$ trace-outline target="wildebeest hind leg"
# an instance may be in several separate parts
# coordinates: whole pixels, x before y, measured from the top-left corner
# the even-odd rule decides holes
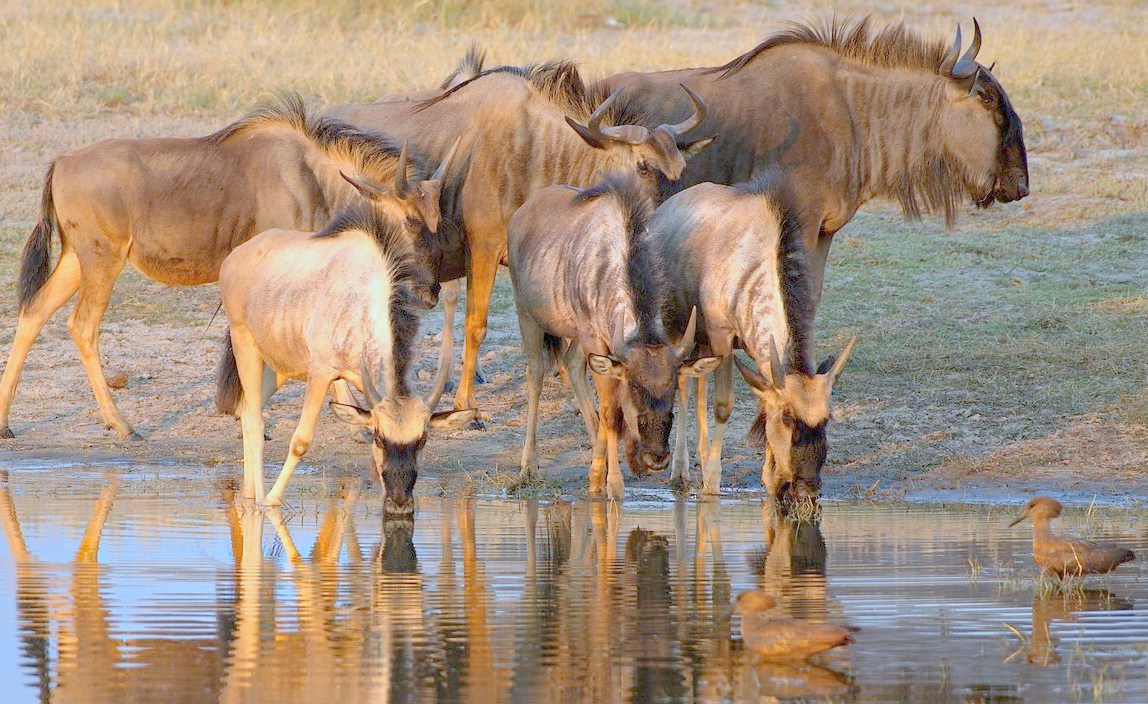
[[[674,493],[683,493],[689,489],[689,466],[690,462],[686,432],[687,421],[689,417],[690,385],[693,379],[681,375],[678,380],[678,407],[677,412],[679,419],[676,429],[675,445],[672,459],[670,485]]]
[[[584,357],[576,344],[570,343],[559,360],[560,364],[566,371],[566,375],[570,385],[574,392],[577,404],[584,421],[591,444],[595,442],[598,431],[598,422],[597,413],[590,398],[586,377],[586,362]]]
[[[526,376],[526,390],[528,405],[525,437],[520,462],[520,481],[529,481],[538,468],[537,451],[537,437],[538,408],[545,362],[545,354],[542,329],[530,314],[519,308],[518,313],[521,334],[527,367]]]
[[[474,375],[476,370],[479,348],[486,338],[490,299],[500,259],[500,253],[478,250],[471,252],[467,281],[465,332],[463,362],[455,403],[455,410],[478,408],[474,392]]]
[[[733,366],[731,349],[727,354],[723,355],[721,363],[715,372],[714,411],[715,428],[708,455],[703,460],[702,478],[703,482],[703,492],[707,494],[720,494],[720,483],[722,470],[721,457],[725,433],[734,402],[732,372]]]
[[[308,379],[300,419],[290,443],[287,459],[272,488],[263,501],[267,505],[278,505],[293,472],[299,461],[309,448],[317,421],[327,395],[328,389],[333,379],[312,374]]]
[[[82,257],[80,264],[82,274],[78,299],[69,321],[69,327],[105,423],[123,439],[140,439],[123,416],[115,403],[103,373],[98,340],[101,319],[107,308],[115,281],[123,267],[126,258],[121,252],[110,256],[98,257]]]
[[[695,389],[697,402],[698,462],[703,468],[710,451],[710,446],[708,422],[708,384],[707,377],[703,376],[695,378]]]
[[[244,398],[248,401],[243,404],[241,416],[244,454],[244,497],[262,502],[264,498],[263,473],[262,462],[263,458],[264,428],[262,413],[262,386],[265,364],[249,331],[232,325],[231,329],[232,345]]]
[[[75,294],[80,284],[80,272],[78,259],[74,251],[67,251],[62,256],[49,278],[28,305],[20,313],[13,341],[0,383],[0,438],[12,438],[8,420],[11,406],[22,369],[30,349],[47,320]]]

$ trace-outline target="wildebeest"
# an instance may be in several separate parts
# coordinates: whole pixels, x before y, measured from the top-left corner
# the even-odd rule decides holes
[[[444,237],[449,238],[439,279],[445,281],[467,276],[466,317],[462,376],[455,398],[455,408],[476,407],[473,385],[479,347],[485,339],[490,297],[499,265],[506,255],[506,227],[513,213],[532,194],[550,185],[565,184],[586,188],[612,172],[636,173],[652,182],[659,177],[677,181],[685,166],[685,157],[711,143],[711,138],[687,144],[683,139],[706,115],[703,101],[694,101],[692,113],[682,123],[645,126],[644,114],[618,94],[587,88],[572,62],[553,62],[524,68],[502,67],[485,71],[444,91],[393,95],[373,104],[334,107],[327,113],[366,129],[378,129],[399,138],[409,139],[418,152],[431,160],[443,154],[456,135],[462,135],[462,159],[453,177],[466,183],[447,182],[443,192]]]
[[[981,206],[1023,199],[1030,192],[1022,123],[992,69],[975,62],[982,41],[978,24],[971,47],[962,56],[960,29],[953,44],[925,40],[898,23],[874,32],[869,19],[833,19],[818,27],[798,22],[723,66],[644,73],[622,73],[606,79],[606,91],[626,87],[628,98],[647,109],[655,118],[678,114],[685,108],[678,84],[696,89],[711,109],[700,129],[722,135],[719,143],[694,159],[679,188],[706,181],[727,184],[747,181],[769,169],[780,167],[793,193],[802,199],[798,223],[811,256],[812,295],[819,300],[831,239],[870,198],[881,197],[896,200],[909,218],[940,210],[951,224],[961,201],[969,198]]]
[[[425,443],[432,410],[444,388],[443,364],[428,399],[412,396],[408,376],[418,324],[411,287],[413,266],[410,243],[400,220],[372,205],[359,203],[346,206],[318,233],[278,229],[266,231],[236,248],[224,261],[219,275],[222,301],[230,327],[230,344],[218,377],[219,395],[235,398],[241,388],[244,401],[241,412],[244,443],[244,495],[269,505],[278,504],[295,465],[308,449],[319,414],[331,384],[341,379],[363,392],[368,409],[335,403],[331,407],[341,419],[371,429],[372,462],[385,490],[384,511],[389,514],[408,515],[413,511],[412,495],[417,475],[417,456]],[[280,378],[307,379],[300,422],[291,439],[288,457],[271,491],[264,496],[262,471],[264,375],[268,366]],[[474,411],[457,411],[439,420],[442,426],[453,426],[473,421]],[[442,350],[449,357],[449,345]]]
[[[722,443],[734,402],[732,372],[734,362],[759,399],[759,415],[751,431],[751,438],[764,442],[766,451],[761,480],[773,497],[816,496],[820,487],[820,472],[826,456],[826,426],[830,418],[830,391],[853,350],[854,339],[836,360],[829,358],[815,372],[811,362],[814,308],[808,262],[794,203],[777,174],[768,174],[736,187],[707,183],[696,185],[668,199],[658,208],[651,222],[651,234],[666,269],[665,327],[671,334],[682,329],[697,310],[699,345],[723,359],[715,374],[713,439],[708,444],[701,431],[704,420],[704,389],[698,392],[699,449],[704,493],[719,493]],[[679,424],[671,480],[679,488],[688,484],[688,460],[683,423]],[[734,358],[734,347],[743,348],[764,374]],[[688,409],[689,390],[684,380],[679,385],[679,408]]]
[[[564,186],[547,187],[529,198],[510,220],[508,257],[527,365],[528,420],[520,467],[525,479],[537,468],[536,437],[538,404],[547,349],[565,366],[593,444],[593,458],[589,474],[590,493],[602,493],[604,481],[610,498],[622,498],[623,486],[617,451],[618,436],[625,432],[627,459],[634,473],[663,469],[668,461],[674,397],[679,378],[708,374],[717,366],[718,358],[685,359],[693,347],[694,325],[693,317],[676,345],[668,339],[661,320],[662,292],[660,265],[649,241],[649,221],[652,211],[652,195],[630,178],[608,178],[588,190]],[[586,359],[594,375],[599,407],[595,413],[585,383]]]
[[[234,247],[260,232],[274,227],[313,230],[325,223],[334,210],[359,197],[358,190],[376,191],[393,182],[405,197],[386,201],[416,244],[415,284],[426,305],[433,305],[439,288],[434,275],[442,252],[430,231],[437,227],[439,193],[424,181],[429,171],[420,158],[402,159],[402,145],[387,136],[365,132],[340,121],[308,115],[299,96],[285,92],[277,103],[264,106],[209,136],[189,138],[109,139],[56,158],[49,168],[43,191],[40,217],[23,251],[19,280],[20,317],[0,386],[0,437],[13,437],[7,420],[19,377],[31,345],[48,319],[78,291],[79,296],[68,323],[105,423],[123,438],[137,437],[113,401],[102,371],[98,343],[99,327],[115,282],[126,260],[151,279],[170,285],[196,285],[216,281],[222,260]],[[53,235],[59,237],[62,251],[54,269],[49,266]],[[406,164],[405,174],[399,174],[400,161]]]

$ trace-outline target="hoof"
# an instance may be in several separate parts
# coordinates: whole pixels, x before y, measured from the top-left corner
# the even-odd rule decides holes
[[[680,476],[670,481],[670,487],[672,492],[676,495],[688,495],[689,489],[689,481]]]
[[[134,431],[130,431],[126,436],[122,437],[122,441],[131,443],[142,442],[144,439],[142,435]]]
[[[14,439],[15,435],[9,427],[5,426],[6,427],[0,428],[0,439]]]
[[[454,392],[457,388],[457,383],[452,379],[448,379],[445,383],[444,388],[444,392]]]
[[[532,472],[520,472],[519,476],[507,487],[507,494],[513,495],[520,491],[537,483],[537,475]]]
[[[624,486],[622,482],[613,482],[607,481],[607,498],[616,501],[621,501],[624,497]]]
[[[485,375],[478,371],[476,371],[474,375],[474,382],[479,385],[486,384],[488,380]]]

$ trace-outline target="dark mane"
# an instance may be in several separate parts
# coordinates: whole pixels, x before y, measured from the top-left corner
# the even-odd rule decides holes
[[[611,197],[621,209],[626,226],[627,240],[626,260],[627,264],[627,279],[638,320],[638,342],[645,344],[656,344],[664,341],[661,331],[661,307],[665,276],[656,253],[651,245],[649,231],[649,222],[654,210],[653,198],[635,177],[611,175],[591,187],[579,190],[575,201],[582,202],[601,197]]]
[[[395,362],[396,376],[396,388],[401,395],[409,395],[408,369],[414,353],[413,346],[417,335],[419,320],[415,311],[416,305],[410,287],[413,271],[412,253],[408,238],[399,227],[387,221],[375,208],[364,202],[356,202],[340,209],[322,230],[315,234],[314,238],[333,238],[350,231],[363,231],[374,238],[390,271],[391,283],[390,317],[393,336],[392,348]]]
[[[881,68],[914,68],[939,73],[948,48],[943,42],[925,39],[900,23],[891,24],[874,34],[869,16],[858,19],[841,18],[835,15],[816,21],[790,21],[787,28],[771,36],[754,48],[724,65],[709,70],[710,73],[721,73],[724,78],[741,70],[760,54],[779,46],[802,45],[821,47],[834,51],[843,57]]]
[[[434,97],[425,100],[416,109],[421,110],[444,100],[482,78],[495,74],[508,74],[520,77],[536,89],[566,115],[574,119],[585,120],[610,94],[608,86],[600,81],[587,85],[573,60],[565,59],[520,66],[501,66],[488,69]],[[606,113],[602,124],[612,126],[632,124],[646,126],[649,119],[648,114],[638,101],[628,99],[622,94]]]
[[[392,181],[402,147],[402,142],[382,133],[362,130],[340,120],[308,113],[303,100],[297,93],[290,91],[278,91],[276,100],[259,106],[241,118],[205,138],[211,143],[220,144],[242,132],[267,127],[288,127],[313,142],[334,158],[347,162],[358,172],[383,183]],[[424,180],[430,171],[418,157],[408,154],[408,180]]]

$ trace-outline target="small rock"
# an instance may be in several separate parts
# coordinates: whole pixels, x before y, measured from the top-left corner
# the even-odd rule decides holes
[[[430,380],[433,376],[433,372],[429,369],[420,369],[416,375],[418,380],[423,381]]]
[[[114,373],[107,377],[107,383],[110,388],[118,390],[126,387],[129,379],[127,372],[117,372],[119,373]]]

